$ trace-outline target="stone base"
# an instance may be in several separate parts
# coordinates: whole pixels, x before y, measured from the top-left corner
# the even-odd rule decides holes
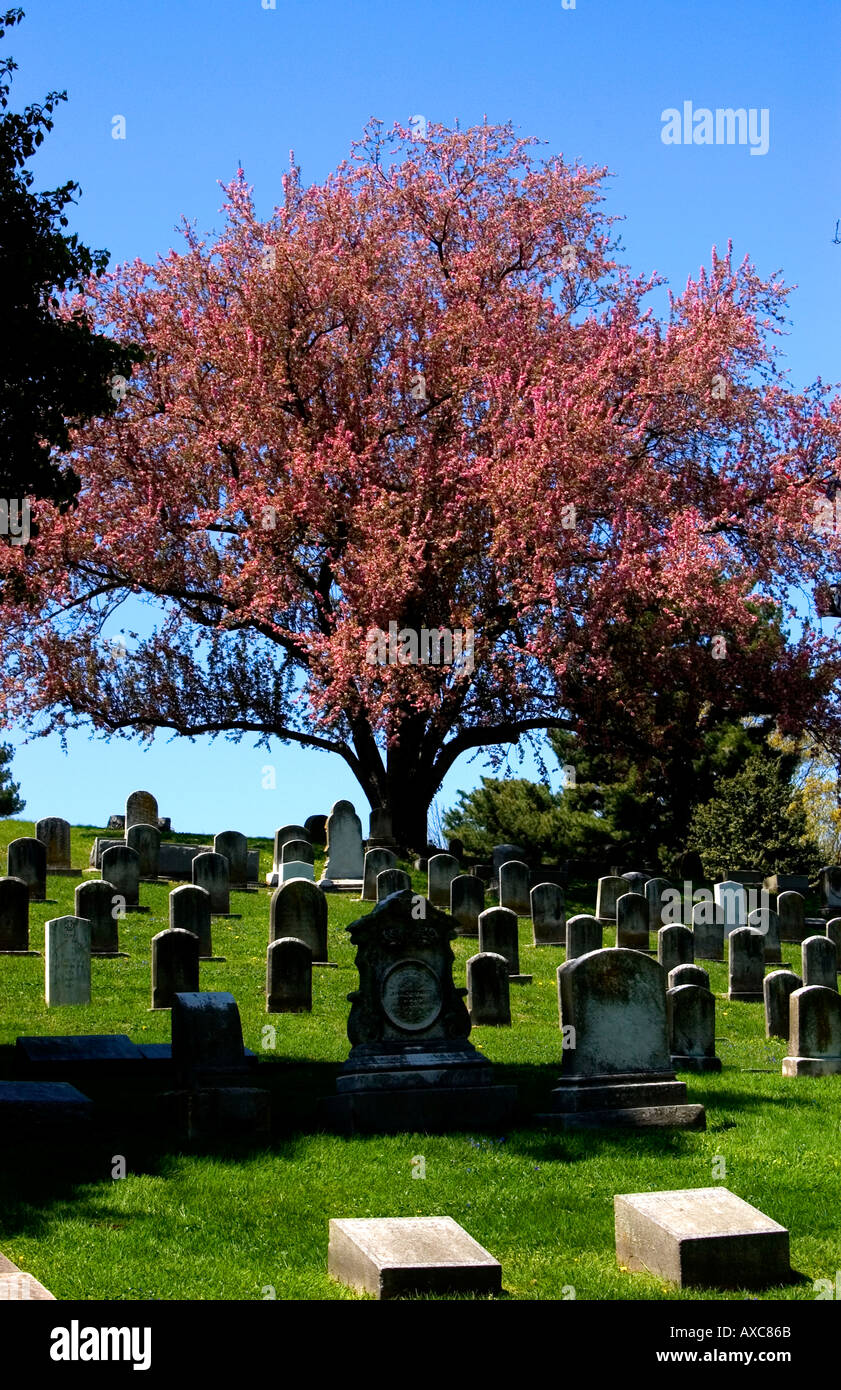
[[[328,961],[317,961],[313,960],[312,965],[313,969],[318,968],[338,968],[338,962]]]
[[[11,1135],[17,1137],[29,1131],[39,1132],[56,1127],[76,1131],[90,1122],[93,1106],[90,1099],[71,1085],[64,1083],[16,1082],[0,1081],[0,1131],[8,1144]]]
[[[552,1113],[538,1116],[541,1122],[562,1128],[665,1127],[706,1129],[704,1106],[686,1103],[686,1084],[676,1078],[673,1072],[641,1073],[563,1078],[551,1094]]]
[[[81,878],[85,870],[71,867],[56,867],[47,865],[47,876],[72,877],[76,877]]]
[[[728,991],[727,997],[729,1002],[753,1002],[764,1003],[764,996],[762,992],[734,992]]]
[[[228,912],[230,913],[211,913],[211,920],[242,920],[242,914]]]
[[[724,956],[718,957],[712,957],[701,955],[696,953],[694,961],[695,964],[705,961],[712,963],[718,963],[722,964],[726,963]]]
[[[175,1126],[180,1136],[188,1140],[246,1137],[268,1135],[270,1126],[270,1092],[249,1087],[216,1087],[191,1091],[164,1092],[159,1099],[166,1119]]]
[[[224,963],[227,958],[216,955],[212,955],[210,956],[199,956],[199,964],[214,963]]]
[[[520,984],[522,985],[531,983],[533,980],[533,975],[516,974],[518,975],[509,975],[508,980],[510,985],[516,984]]]
[[[361,879],[338,880],[323,879],[319,880],[317,886],[321,888],[323,892],[333,892],[353,894],[361,899],[361,895],[363,887],[363,880]]]
[[[699,1104],[678,1104],[676,1105],[635,1107],[565,1114],[539,1114],[535,1117],[539,1122],[565,1130],[617,1128],[633,1128],[661,1127],[706,1130],[705,1108]]]
[[[91,960],[100,959],[130,958],[128,953],[123,951],[91,951]]]
[[[359,1291],[369,1293],[378,1299],[387,1299],[409,1293],[443,1294],[461,1292],[493,1294],[501,1292],[501,1265],[450,1217],[401,1218],[330,1220],[329,1228],[328,1271],[330,1277]]]
[[[788,1056],[782,1059],[782,1075],[786,1077],[801,1076],[810,1076],[815,1077],[841,1074],[841,1058],[824,1058],[792,1057]]]
[[[722,1060],[716,1056],[710,1057],[684,1056],[672,1054],[671,1059],[672,1065],[676,1071],[711,1072],[720,1072],[722,1068]]]
[[[424,1132],[439,1133],[467,1130],[504,1128],[509,1124],[517,1101],[517,1087],[491,1086],[442,1088],[423,1086],[404,1090],[388,1088],[344,1093],[322,1100],[319,1107],[320,1117],[329,1130],[343,1134]]]
[[[39,957],[42,953],[32,950],[0,950],[0,956],[23,957]]]

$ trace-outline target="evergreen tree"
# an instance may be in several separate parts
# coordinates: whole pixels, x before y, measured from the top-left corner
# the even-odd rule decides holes
[[[0,744],[0,817],[8,817],[17,815],[24,809],[25,803],[18,795],[19,785],[11,780],[10,764],[13,754],[12,745]]]

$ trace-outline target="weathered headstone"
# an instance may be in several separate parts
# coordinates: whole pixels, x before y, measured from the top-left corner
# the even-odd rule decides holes
[[[715,1054],[715,997],[709,990],[695,984],[683,984],[667,990],[667,1012],[672,1066],[678,1071],[689,1070],[701,1072],[721,1070],[721,1061]],[[660,930],[675,929],[666,927]]]
[[[499,871],[504,863],[514,860],[524,860],[525,852],[521,846],[512,844],[501,844],[493,847],[492,854],[492,864],[493,878],[498,882]]]
[[[47,872],[71,868],[70,825],[66,820],[58,817],[50,817],[39,820],[35,827],[35,837],[45,845],[47,856]]]
[[[142,879],[156,879],[158,875],[161,835],[156,826],[142,823],[136,823],[126,831],[126,844],[137,853],[139,874]]]
[[[304,942],[310,950],[313,963],[323,965],[329,963],[328,948],[328,919],[327,900],[322,890],[315,884],[302,879],[295,879],[281,885],[273,894],[270,905],[270,941],[285,938],[293,938]]]
[[[157,800],[151,793],[144,791],[133,791],[127,799],[125,812],[124,827],[126,834],[131,827],[136,824],[146,824],[157,826],[159,817]]]
[[[618,1195],[614,1198],[616,1259],[622,1267],[632,1271],[644,1271],[681,1287],[738,1289],[767,1287],[790,1282],[789,1231],[723,1187],[715,1187]]]
[[[199,958],[208,960],[213,958],[211,916],[211,901],[210,894],[205,888],[194,885],[181,885],[169,893],[169,930],[185,930],[197,937],[199,945]]]
[[[822,902],[821,908],[823,915],[829,919],[841,913],[841,866],[825,866],[820,871],[818,876]]]
[[[509,860],[500,867],[499,874],[499,906],[512,910],[519,916],[528,916],[530,912],[530,870],[523,861]]]
[[[694,964],[686,963],[674,966],[668,972],[667,978],[668,988],[672,989],[689,984],[697,985],[702,988],[709,990],[710,986],[710,977],[706,970]]]
[[[314,865],[314,847],[310,842],[302,839],[286,840],[281,848],[281,864],[285,865],[291,862],[302,862]]]
[[[750,928],[757,930],[763,935],[764,947],[764,959],[766,964],[782,964],[780,925],[779,915],[775,910],[768,907],[754,909],[749,915],[747,924]]]
[[[686,1104],[686,1085],[675,1077],[669,1045],[666,998],[666,978],[661,966],[649,955],[622,947],[590,952],[557,968],[561,1028],[564,1034],[561,1077],[552,1095],[553,1114],[539,1118],[565,1127],[664,1126],[703,1128],[706,1120],[703,1106]]]
[[[763,1002],[764,958],[764,939],[761,933],[747,927],[740,927],[731,932],[729,944],[728,999],[746,1002]]]
[[[700,902],[692,906],[692,919],[694,942],[694,955],[696,960],[704,959],[719,962],[724,961],[724,920],[723,913],[714,903]]]
[[[782,1062],[782,1076],[820,1076],[841,1074],[841,997],[836,990],[821,986],[805,986],[790,995],[789,1052]]]
[[[76,916],[90,922],[91,956],[113,957],[120,955],[119,938],[119,924],[120,906],[119,897],[112,883],[103,880],[89,880],[76,887],[74,904]]]
[[[435,906],[448,912],[450,904],[450,886],[452,882],[460,873],[460,866],[458,860],[446,853],[438,853],[429,858],[427,866],[428,884],[428,900]]]
[[[293,824],[282,826],[277,830],[274,837],[272,870],[266,875],[266,883],[270,886],[275,887],[282,881],[282,852],[284,844],[292,840],[301,840],[308,841],[308,835],[304,826]]]
[[[327,816],[323,814],[317,814],[307,818],[304,823],[305,838],[309,840],[313,845],[321,848],[326,845],[326,832]]]
[[[464,843],[460,837],[452,837],[448,839],[447,847],[447,851],[462,864],[464,859]]]
[[[377,875],[384,870],[397,867],[397,858],[392,851],[384,847],[375,847],[365,852],[363,872],[362,900],[376,902],[376,883]]]
[[[266,983],[267,1011],[273,1013],[289,1013],[312,1012],[312,979],[313,959],[309,944],[294,938],[282,937],[270,942],[267,951],[267,970]]]
[[[179,1084],[191,1087],[228,1085],[242,1081],[251,1068],[245,1052],[239,1011],[233,996],[229,992],[189,991],[174,991],[171,1023],[172,1061]]]
[[[197,855],[192,862],[192,885],[206,889],[210,896],[211,915],[230,917],[229,868],[227,859],[219,854],[210,852]]]
[[[175,994],[182,992],[197,992],[199,988],[199,939],[192,932],[181,929],[167,929],[152,937],[151,946],[152,1010],[171,1009]]]
[[[521,975],[519,966],[518,917],[512,910],[502,907],[492,907],[481,912],[478,921],[480,954],[488,953],[502,955],[508,962],[510,983],[529,983],[532,979],[532,975]]]
[[[29,949],[29,889],[24,881],[15,877],[0,877],[0,955],[11,954],[37,955]]]
[[[398,868],[389,868],[381,871],[377,876],[376,888],[377,902],[381,901],[393,893],[403,891],[411,888],[411,879],[408,873]]]
[[[802,943],[807,933],[805,921],[805,900],[801,894],[793,891],[788,891],[779,894],[777,898],[777,911],[779,919],[780,940],[784,942]]]
[[[648,904],[642,894],[635,891],[629,891],[621,895],[616,902],[616,946],[645,952],[649,949],[649,917]]]
[[[391,812],[384,808],[380,807],[371,809],[369,824],[369,845],[374,846],[383,846],[387,847],[394,844],[392,817]]]
[[[667,975],[675,966],[694,964],[694,933],[688,927],[676,924],[663,926],[658,930],[657,941],[657,958]]]
[[[603,949],[603,923],[596,917],[586,914],[577,914],[567,919],[566,930],[566,962],[594,951]]]
[[[221,855],[228,860],[230,889],[243,892],[248,886],[248,838],[240,832],[228,830],[215,835],[212,848],[216,854]]]
[[[662,925],[669,924],[669,919],[663,919],[663,897],[665,893],[673,890],[673,885],[668,879],[661,877],[655,877],[647,880],[644,886],[644,893],[648,906],[648,924],[650,932],[657,932]]]
[[[510,1002],[510,983],[507,959],[502,955],[486,951],[469,958],[466,967],[467,991],[467,1005],[472,1026],[511,1026]]]
[[[457,934],[461,936],[478,937],[478,919],[485,906],[484,884],[478,876],[467,874],[459,874],[450,882],[450,913],[456,924]]]
[[[501,1265],[451,1217],[368,1218],[329,1220],[328,1272],[333,1279],[382,1300],[410,1293],[445,1295],[452,1292],[494,1295],[501,1291]]]
[[[826,927],[826,935],[836,945],[837,959],[841,971],[841,916],[828,920]]]
[[[802,944],[802,971],[804,987],[813,986],[824,986],[834,990],[837,986],[837,955],[835,946],[832,940],[826,936],[815,935],[805,939]]]
[[[645,895],[645,885],[649,881],[648,875],[639,871],[628,871],[621,875],[628,886],[626,890],[635,894]]]
[[[333,806],[327,822],[327,856],[322,886],[347,883],[355,883],[362,880],[364,866],[361,822],[351,802],[346,800],[339,800]]]
[[[101,857],[101,878],[112,885],[115,894],[122,898],[125,910],[135,912],[141,910],[139,904],[139,858],[136,851],[124,845],[116,845],[104,851]]]
[[[747,921],[747,895],[744,886],[735,880],[726,880],[713,884],[714,903],[722,910],[725,936],[729,936],[733,931],[744,928]]]
[[[449,943],[455,934],[451,917],[424,900],[419,914],[416,896],[409,890],[389,897],[347,929],[356,948],[359,988],[351,993],[348,1035],[353,1049],[337,1080],[337,1094],[323,1106],[329,1123],[347,1132],[434,1132],[502,1125],[509,1119],[516,1096],[515,1088],[493,1086],[490,1064],[469,1044],[470,1020],[464,1001],[465,990],[456,988],[452,980],[453,954]]]
[[[619,897],[627,893],[628,887],[626,880],[619,876],[611,875],[602,877],[598,880],[597,889],[596,914],[600,921],[614,922],[616,918],[616,904]]]
[[[39,839],[32,837],[19,837],[8,844],[8,876],[18,878],[26,883],[30,901],[46,901],[47,854],[46,847]]]
[[[790,970],[777,970],[766,975],[763,982],[766,1038],[779,1037],[789,1040],[790,998],[793,993],[803,987],[803,980]]]
[[[89,921],[72,915],[46,921],[45,929],[45,994],[47,1006],[86,1005],[91,1002],[91,954]]]
[[[686,850],[677,859],[677,877],[681,880],[687,880],[691,883],[700,883],[704,877],[704,870],[701,856],[697,850]]]
[[[530,892],[530,905],[534,946],[564,946],[566,942],[566,918],[564,893],[556,883],[545,882],[536,885]]]

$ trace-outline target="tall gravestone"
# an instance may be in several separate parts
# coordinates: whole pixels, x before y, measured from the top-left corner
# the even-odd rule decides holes
[[[715,1054],[715,997],[708,989],[688,983],[667,990],[667,1012],[672,1066],[678,1071],[687,1070],[702,1072],[721,1070],[721,1061]]]
[[[38,821],[35,827],[35,837],[45,845],[47,856],[47,872],[71,869],[71,859],[70,826],[66,820],[58,817],[48,817]]]
[[[503,956],[509,963],[509,983],[530,983],[533,976],[520,974],[519,960],[518,919],[516,913],[504,907],[492,907],[482,912],[478,920],[480,953],[489,953]]]
[[[159,817],[158,804],[155,797],[151,793],[140,790],[130,793],[126,802],[124,827],[126,834],[131,827],[137,824],[144,824],[157,826]]]
[[[667,975],[677,966],[691,964],[694,960],[694,933],[686,926],[674,924],[661,927],[658,932],[657,943],[657,958]]]
[[[327,1122],[341,1130],[388,1133],[496,1127],[508,1122],[516,1096],[515,1088],[493,1086],[491,1067],[469,1042],[470,1020],[464,1001],[465,990],[456,988],[452,980],[453,955],[450,944],[455,934],[451,918],[424,900],[424,914],[418,914],[415,895],[409,891],[389,897],[347,928],[356,951],[359,987],[348,996],[352,1006],[347,1024],[352,1050],[337,1079],[337,1095],[324,1104]]]
[[[499,905],[513,911],[519,916],[528,916],[530,912],[530,869],[523,861],[509,860],[500,867],[498,888],[499,896]]]
[[[151,946],[152,1010],[171,1009],[175,994],[185,992],[199,992],[199,938],[191,932],[181,929],[167,929],[152,938]]]
[[[126,832],[126,844],[137,853],[139,874],[141,879],[158,879],[161,836],[157,826],[144,823],[135,823]]]
[[[510,1000],[510,984],[507,959],[503,956],[488,952],[480,953],[468,959],[466,967],[467,993],[467,1005],[472,1026],[511,1026]]]
[[[211,913],[211,898],[209,892],[204,888],[193,884],[180,886],[170,892],[168,900],[169,910],[169,930],[182,930],[190,932],[199,940],[199,958],[207,960],[213,959]]]
[[[270,905],[270,941],[285,938],[292,938],[303,941],[309,948],[314,964],[328,965],[328,918],[327,901],[323,891],[315,884],[299,878],[283,884],[273,893]]]
[[[780,1037],[788,1041],[789,1032],[790,1000],[792,994],[803,987],[803,980],[790,970],[777,970],[766,975],[763,983],[766,1037]]]
[[[192,885],[205,889],[209,893],[212,916],[230,917],[234,915],[230,913],[230,899],[229,868],[227,859],[222,855],[212,852],[205,852],[194,857],[192,861]]]
[[[1,877],[0,882],[0,955],[38,955],[29,949],[29,889],[24,881],[15,877]]]
[[[125,910],[131,912],[147,911],[139,906],[139,858],[136,851],[125,845],[114,845],[103,852],[100,861],[102,879],[112,885],[115,894],[122,899]]]
[[[837,991],[821,986],[805,986],[790,995],[789,1053],[782,1062],[782,1076],[821,1076],[841,1074],[841,997]]]
[[[89,880],[75,887],[75,915],[90,922],[91,956],[115,957],[120,955],[119,936],[119,896],[111,883],[104,880]]]
[[[242,1085],[251,1067],[244,1048],[240,1015],[234,997],[226,991],[176,991],[172,1003],[171,1031],[173,1067],[179,1084],[193,1088]]]
[[[376,902],[376,887],[377,875],[384,870],[397,867],[397,859],[395,854],[386,847],[375,847],[370,849],[364,854],[363,873],[362,900]]]
[[[320,886],[329,890],[335,886],[354,885],[362,882],[364,865],[361,821],[356,813],[352,803],[346,800],[339,800],[334,804],[327,822],[327,855],[324,873]]]
[[[819,873],[819,885],[821,896],[821,912],[828,920],[841,913],[841,866],[824,866]]]
[[[748,927],[734,929],[730,936],[729,949],[729,977],[728,1000],[747,1002],[762,1002],[764,997],[763,991],[764,969],[764,940],[762,934]]]
[[[661,926],[669,924],[663,915],[663,898],[665,893],[673,891],[673,885],[668,879],[661,877],[655,877],[647,880],[644,886],[644,894],[648,907],[648,924],[650,932],[657,932]]]
[[[616,901],[616,946],[646,952],[649,948],[649,917],[648,904],[642,894],[635,891],[623,893]]]
[[[567,919],[566,930],[566,958],[567,962],[594,951],[601,950],[603,945],[603,924],[598,918],[587,914],[577,914]]]
[[[557,968],[561,1028],[565,1035],[560,1080],[552,1095],[552,1112],[540,1119],[567,1128],[660,1126],[702,1128],[706,1125],[704,1107],[686,1103],[686,1085],[675,1077],[669,1044],[665,973],[651,956],[624,947],[590,952]]]
[[[65,916],[47,921],[45,928],[45,994],[47,1007],[91,1004],[91,967],[90,922],[74,916]]]
[[[41,841],[33,837],[19,837],[8,844],[8,876],[17,878],[26,883],[30,901],[46,901],[47,854],[46,847]]]
[[[390,847],[395,844],[393,832],[393,825],[391,812],[385,808],[379,807],[371,809],[369,821],[369,845]]]
[[[227,859],[229,867],[229,878],[230,888],[235,891],[245,891],[248,886],[248,842],[246,836],[234,830],[219,832],[214,838],[213,851]]]
[[[450,881],[450,913],[456,924],[457,934],[461,936],[478,937],[478,919],[485,907],[484,884],[478,876],[470,874],[459,874]]]
[[[745,887],[736,880],[724,880],[713,885],[714,901],[723,914],[725,936],[729,936],[733,931],[744,928],[747,922],[747,897]]]
[[[815,935],[804,939],[802,946],[802,970],[804,987],[813,986],[824,986],[834,990],[837,986],[837,960],[835,944],[827,936]]]
[[[536,885],[530,892],[530,906],[534,946],[566,946],[566,919],[564,894],[559,885],[547,881]]]
[[[767,907],[754,909],[748,916],[747,926],[758,931],[763,935],[764,948],[764,959],[766,964],[782,964],[780,924],[779,915],[776,910]]]
[[[450,901],[450,884],[460,873],[459,861],[447,853],[437,853],[429,858],[427,866],[428,886],[428,900],[435,906],[445,911],[449,911]]]
[[[616,906],[618,898],[628,892],[628,884],[624,878],[614,875],[600,877],[598,881],[597,890],[596,915],[600,921],[614,922],[616,918]]]
[[[725,927],[723,914],[716,904],[709,902],[700,902],[692,906],[692,919],[694,942],[694,956],[696,960],[703,959],[721,963],[724,959],[724,935]]]
[[[777,895],[777,910],[779,921],[780,938],[782,942],[801,943],[807,934],[805,920],[805,900],[800,893],[793,891],[787,891]]]
[[[267,951],[267,976],[266,981],[267,1013],[289,1013],[312,1012],[312,977],[313,959],[309,944],[294,938],[282,937],[270,942]]]

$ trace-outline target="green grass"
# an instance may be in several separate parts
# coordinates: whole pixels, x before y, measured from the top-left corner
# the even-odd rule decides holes
[[[64,1299],[262,1299],[354,1298],[325,1275],[329,1217],[450,1214],[501,1260],[507,1297],[522,1299],[616,1299],[704,1299],[618,1267],[613,1248],[613,1194],[723,1184],[789,1228],[798,1283],[762,1292],[766,1299],[814,1299],[813,1279],[834,1277],[841,1260],[837,1201],[841,1185],[841,1078],[781,1079],[782,1042],[765,1042],[762,1006],[726,1002],[726,966],[711,964],[722,1074],[686,1077],[690,1098],[707,1106],[707,1132],[561,1133],[535,1125],[532,1114],[545,1107],[561,1058],[555,975],[562,951],[530,947],[530,925],[521,920],[521,969],[534,975],[532,985],[512,988],[512,1029],[476,1028],[471,1037],[496,1066],[496,1080],[519,1086],[521,1114],[512,1131],[503,1135],[413,1135],[346,1139],[316,1132],[314,1113],[319,1096],[332,1094],[337,1065],[348,1055],[346,995],[357,983],[345,927],[368,906],[334,895],[329,900],[330,955],[340,968],[315,970],[311,1015],[266,1015],[263,991],[268,930],[268,894],[232,894],[232,908],[243,920],[213,923],[214,950],[226,961],[201,965],[202,988],[231,990],[239,1005],[246,1045],[260,1054],[260,1082],[271,1089],[281,1129],[270,1144],[178,1148],[153,1124],[150,1095],[88,1087],[89,1095],[109,1100],[114,1121],[82,1148],[11,1146],[5,1134],[0,1175],[0,1250]],[[149,940],[167,924],[167,886],[141,885],[141,900],[153,910],[121,922],[121,945],[130,958],[92,962],[93,1003],[88,1007],[46,1009],[42,958],[0,958],[0,1074],[13,1074],[12,1044],[19,1034],[123,1032],[138,1042],[169,1041],[169,1013],[150,1013]],[[47,904],[31,905],[31,947],[43,951],[44,921],[73,911],[74,878],[50,877]],[[96,828],[79,826],[72,831],[73,864],[85,867]],[[34,832],[30,822],[0,822],[0,865],[10,838]],[[573,884],[568,911],[593,911],[589,887]],[[459,985],[476,943],[457,939],[455,977]],[[271,864],[271,841],[249,841],[261,849],[261,875]],[[125,1155],[128,1177],[110,1177],[115,1155]],[[783,957],[799,970],[800,948],[784,945]],[[425,1159],[426,1178],[413,1178],[413,1157]],[[145,1104],[150,1118],[138,1131],[137,1115]],[[180,840],[209,843],[209,835],[182,835]]]

